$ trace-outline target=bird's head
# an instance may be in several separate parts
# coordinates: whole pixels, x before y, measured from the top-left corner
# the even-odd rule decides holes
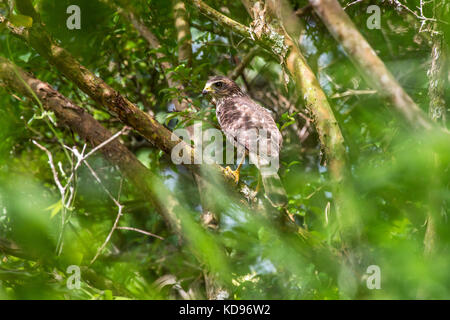
[[[242,92],[238,85],[232,80],[226,77],[222,76],[216,76],[209,79],[206,83],[204,88],[202,92],[203,95],[211,95],[215,99],[219,99],[230,96],[237,95],[237,94],[241,96]]]

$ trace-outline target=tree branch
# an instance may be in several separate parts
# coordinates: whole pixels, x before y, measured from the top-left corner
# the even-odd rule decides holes
[[[430,100],[429,105],[428,114],[431,120],[446,128],[446,109],[444,95],[445,97],[446,58],[444,54],[445,50],[445,46],[444,37],[438,23],[434,22],[432,28],[431,37],[432,41],[431,54],[431,61],[428,73],[429,85],[428,92]],[[438,226],[447,224],[446,219],[443,219],[440,211],[443,204],[443,199],[438,196],[432,191],[429,196],[430,200],[430,206],[427,219],[427,225],[424,240],[424,253],[427,258],[431,258],[442,249],[438,247],[439,241]],[[443,16],[443,10],[450,10],[450,8],[445,8],[444,3],[439,3],[433,0],[433,9],[436,20]],[[435,168],[440,165],[440,158],[437,153],[433,153],[434,162]],[[433,181],[439,181],[437,175]],[[444,8],[439,8],[440,5]]]
[[[431,61],[430,67],[427,74],[429,79],[429,84],[428,93],[430,100],[428,113],[431,120],[440,123],[444,128],[446,125],[446,113],[447,113],[444,96],[446,70],[445,65],[445,54],[443,49],[444,43],[442,35],[438,33],[432,36]],[[437,27],[437,23],[435,23],[435,30]]]
[[[430,129],[434,126],[429,120],[424,113],[414,102],[403,89],[376,54],[370,45],[357,29],[351,20],[339,4],[337,0],[310,0],[311,4],[330,32],[334,37],[343,47],[353,62],[359,69],[371,85],[388,99],[394,107],[405,119],[412,127],[419,128]]]
[[[242,60],[228,75],[229,78],[235,80],[241,75],[244,70],[257,54],[259,48],[260,47],[256,46],[252,48],[251,48],[249,52],[244,56]]]
[[[186,164],[189,169],[197,172],[201,170],[199,165],[195,164],[195,149],[176,136],[169,130],[159,123],[152,117],[141,110],[135,105],[78,62],[71,54],[56,43],[47,32],[41,23],[34,23],[32,27],[28,29],[20,28],[9,28],[12,33],[24,40],[69,79],[75,83],[78,87],[95,101],[109,110],[113,113],[124,123],[134,129],[155,146],[170,156],[172,151],[175,146],[179,146],[182,152],[190,158],[190,164]],[[211,175],[223,176],[230,185],[234,185],[234,178],[223,168],[216,164],[207,166]],[[247,198],[251,193],[246,183],[240,182],[237,189]],[[37,15],[33,8],[33,12],[21,12],[26,15],[35,16]],[[17,2],[26,2],[30,0],[17,0]],[[202,165],[204,170],[207,165]]]
[[[187,13],[185,5],[182,0],[173,0],[173,8],[175,27],[177,31],[178,53],[178,59],[180,63],[185,63],[189,66],[191,65],[192,55],[192,48],[191,44],[192,42],[189,22]]]

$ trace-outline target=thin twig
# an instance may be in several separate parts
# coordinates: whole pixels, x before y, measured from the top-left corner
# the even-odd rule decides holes
[[[362,2],[364,0],[357,0],[355,1],[354,1],[350,3],[349,3],[344,7],[343,8],[344,10],[349,7],[355,4]]]
[[[404,9],[408,12],[413,15],[418,19],[421,20],[421,25],[418,33],[422,32],[424,27],[428,21],[433,22],[437,22],[445,24],[449,25],[448,24],[448,23],[449,22],[434,18],[429,18],[425,16],[424,17],[423,9],[424,5],[425,5],[432,2],[420,0],[420,6],[416,7],[419,9],[419,14],[398,0],[390,0],[390,2]],[[432,33],[436,31],[431,30],[427,30]]]
[[[47,155],[49,160],[48,161],[49,164],[53,174],[54,180],[61,194],[64,194],[65,190],[65,188],[64,188],[59,180],[58,174],[54,165],[53,161],[53,157],[50,151],[45,147],[41,145],[37,142],[34,140],[32,140],[32,143],[45,152],[46,152]]]
[[[85,155],[83,160],[87,159],[87,158],[100,149],[114,140],[118,137],[123,134],[130,129],[129,127],[125,126],[122,129],[108,139],[103,142],[95,147],[90,152]]]
[[[337,93],[331,96],[332,99],[340,98],[350,96],[364,95],[368,95],[377,93],[377,90],[361,90],[347,89],[346,91],[339,93]]]
[[[54,180],[57,187],[60,193],[61,197],[62,206],[61,215],[61,230],[58,237],[56,251],[58,255],[62,252],[63,242],[63,237],[65,221],[66,213],[66,191],[67,185],[63,187],[59,179],[57,171],[53,161],[53,157],[50,151],[46,148],[34,140],[32,141],[35,145],[46,153],[48,157],[48,162],[52,171]]]
[[[63,246],[63,236],[66,222],[67,210],[71,211],[71,204],[74,198],[75,193],[75,189],[72,184],[79,166],[83,163],[87,166],[94,177],[113,200],[118,207],[120,205],[103,185],[101,181],[94,171],[87,162],[86,159],[103,147],[127,131],[129,128],[125,126],[118,132],[94,148],[89,153],[85,154],[86,147],[86,143],[80,153],[76,147],[71,148],[63,144],[63,147],[68,150],[77,158],[77,162],[72,166],[70,175],[67,179],[65,185],[63,186],[59,178],[59,176],[53,161],[53,156],[49,150],[34,140],[32,142],[47,154],[49,161],[48,161],[52,172],[55,183],[60,193],[62,206],[61,213],[61,230],[58,239],[56,252],[59,256],[61,254]],[[62,167],[62,163],[58,162],[58,167],[63,177],[67,176]]]
[[[128,230],[133,231],[147,235],[153,237],[155,237],[161,240],[164,240],[164,238],[158,235],[151,233],[150,232],[135,228],[131,227],[122,227],[120,226],[115,229],[126,230]]]
[[[298,9],[295,11],[295,15],[301,17],[299,16],[303,16],[308,10],[312,9],[312,6],[309,4],[307,4],[307,5],[303,7]]]
[[[117,215],[114,224],[107,237],[103,243],[98,249],[96,254],[90,262],[90,265],[93,264],[103,250],[106,246],[112,236],[112,235],[116,229],[121,216],[122,216],[122,214],[123,206],[119,204],[118,214]]]

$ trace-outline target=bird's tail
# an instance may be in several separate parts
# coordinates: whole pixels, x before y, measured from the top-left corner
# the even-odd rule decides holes
[[[265,193],[266,196],[273,206],[278,207],[284,207],[287,203],[287,196],[285,190],[279,177],[277,173],[268,171],[261,170],[261,175]]]

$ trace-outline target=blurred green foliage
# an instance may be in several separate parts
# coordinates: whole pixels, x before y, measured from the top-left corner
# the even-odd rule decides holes
[[[85,141],[63,126],[55,126],[56,120],[31,102],[11,94],[5,87],[0,90],[0,245],[11,242],[21,249],[17,252],[0,252],[0,299],[157,299],[206,298],[205,277],[211,277],[227,290],[230,299],[371,299],[450,298],[449,248],[450,234],[448,220],[450,197],[450,145],[448,137],[438,132],[411,131],[392,112],[392,107],[377,94],[342,94],[349,91],[371,89],[317,17],[307,12],[301,19],[305,27],[303,50],[334,110],[345,139],[351,173],[348,182],[357,192],[342,193],[361,220],[361,233],[358,242],[344,248],[340,234],[329,177],[316,133],[292,82],[284,83],[282,68],[276,58],[261,50],[238,81],[257,100],[273,111],[284,136],[280,173],[289,196],[289,210],[298,225],[308,231],[307,239],[287,227],[276,210],[263,214],[239,205],[222,190],[215,190],[213,197],[221,217],[220,228],[213,232],[203,228],[200,221],[201,205],[199,194],[192,177],[185,168],[174,166],[169,158],[135,133],[122,137],[123,141],[149,169],[163,179],[167,187],[185,206],[176,212],[182,219],[186,240],[183,244],[167,228],[153,206],[113,168],[98,155],[88,159],[105,187],[115,196],[119,194],[125,212],[118,225],[141,229],[162,236],[163,240],[126,230],[117,230],[94,263],[89,264],[111,229],[118,209],[84,165],[76,174],[76,195],[63,232],[61,226],[61,200],[45,153],[32,143],[32,138],[47,147],[65,172],[70,172],[72,160],[60,145],[83,147]],[[49,32],[84,65],[144,110],[172,129],[190,125],[185,113],[173,113],[172,100],[182,98],[183,93],[168,87],[156,53],[121,16],[97,0],[59,1],[34,1]],[[170,1],[149,0],[128,2],[162,44],[161,50],[173,67],[174,78],[182,82],[198,111],[188,119],[203,120],[205,126],[217,126],[213,108],[199,95],[208,76],[229,73],[254,44],[213,23],[188,5],[194,58],[191,67],[177,63],[178,45]],[[426,39],[430,32],[422,32],[388,2],[370,1],[381,5],[382,30],[369,30],[366,25],[366,2],[350,6],[346,10],[356,25],[411,97],[427,112],[429,103],[427,72],[431,49]],[[24,42],[3,29],[0,33],[0,54],[32,73],[90,112],[97,120],[114,131],[122,127],[115,117],[92,101]],[[240,1],[208,1],[209,5],[248,25],[250,20]],[[82,30],[69,30],[65,27],[66,9],[69,4],[79,4],[82,14]],[[430,256],[423,255],[428,216],[436,220],[434,251]],[[381,289],[369,290],[366,284],[369,265],[378,265],[381,271]],[[66,284],[71,275],[66,271],[69,265],[81,266],[81,289],[69,289]],[[253,166],[243,165],[242,178],[253,187],[257,184],[257,171]],[[294,9],[305,7],[307,0],[291,0]],[[440,24],[445,39],[449,39],[449,24]],[[55,252],[60,235],[64,244],[60,255]],[[303,139],[300,143],[299,133],[304,125],[309,125]],[[448,107],[450,92],[447,82],[444,99]],[[8,8],[1,2],[0,14],[8,14]],[[450,21],[448,14],[441,20]],[[447,46],[443,54],[449,56]]]

